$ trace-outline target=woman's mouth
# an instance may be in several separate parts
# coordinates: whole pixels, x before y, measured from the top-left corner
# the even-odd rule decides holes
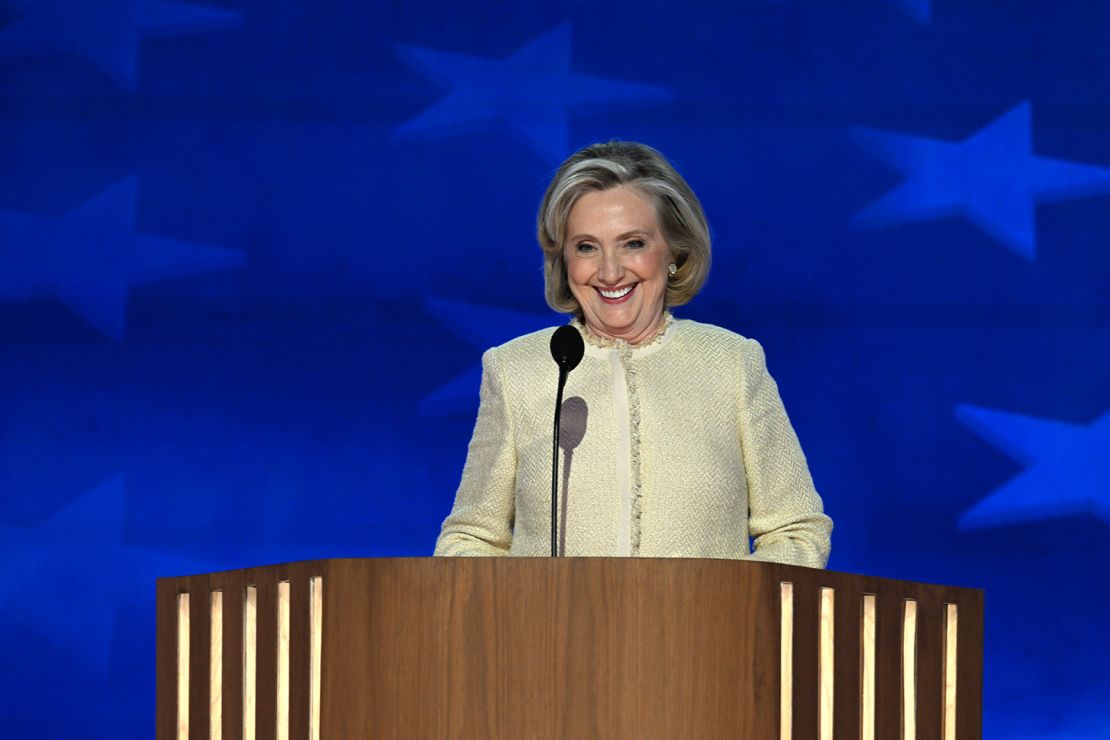
[[[610,289],[595,288],[599,294],[603,302],[610,304],[618,304],[627,301],[632,294],[634,289],[638,283],[631,284]]]

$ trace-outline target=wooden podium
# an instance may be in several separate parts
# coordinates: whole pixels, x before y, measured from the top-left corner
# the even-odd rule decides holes
[[[353,738],[515,740],[628,739],[863,739],[979,740],[981,734],[983,592],[979,590],[936,586],[757,562],[712,560],[576,558],[417,558],[314,561],[159,580],[157,595],[157,738],[339,739]]]

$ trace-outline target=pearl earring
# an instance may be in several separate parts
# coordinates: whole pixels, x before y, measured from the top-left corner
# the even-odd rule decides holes
[[[675,263],[671,263],[668,267],[668,273],[670,277],[674,277],[677,272],[677,266]]]

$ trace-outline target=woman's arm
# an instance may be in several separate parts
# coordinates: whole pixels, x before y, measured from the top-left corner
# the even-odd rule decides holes
[[[815,489],[804,454],[781,401],[776,383],[767,371],[764,353],[758,342],[746,338],[744,347],[740,436],[749,495],[749,533],[754,539],[753,559],[819,568],[826,565],[830,547],[831,519],[824,514],[822,501]]]
[[[511,420],[495,350],[491,349],[484,354],[479,411],[453,510],[444,522],[435,549],[436,556],[500,556],[508,554],[512,538],[516,461]]]

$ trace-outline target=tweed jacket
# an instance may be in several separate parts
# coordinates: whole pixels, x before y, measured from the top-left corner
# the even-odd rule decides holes
[[[570,373],[565,391],[560,432],[560,553],[572,556],[751,558],[814,567],[826,565],[832,522],[826,515],[759,343],[718,327],[669,317],[665,331],[652,344],[633,346],[621,341],[599,340],[575,322],[588,342],[582,363]],[[518,338],[484,353],[479,412],[456,499],[435,546],[437,555],[491,555],[542,556],[550,554],[551,462],[553,403],[558,370],[549,354],[550,328]]]

